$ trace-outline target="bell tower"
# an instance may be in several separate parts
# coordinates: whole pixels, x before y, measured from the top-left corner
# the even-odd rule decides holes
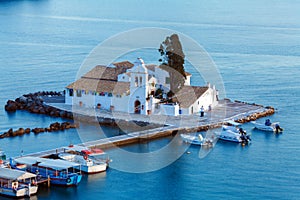
[[[142,114],[146,115],[147,113],[148,101],[147,103],[146,99],[148,96],[148,89],[149,91],[148,82],[148,71],[146,67],[145,66],[144,61],[140,58],[136,58],[138,59],[134,62],[134,66],[131,70],[131,75],[130,73],[131,78],[130,85],[130,95],[131,95],[129,108],[131,113]]]

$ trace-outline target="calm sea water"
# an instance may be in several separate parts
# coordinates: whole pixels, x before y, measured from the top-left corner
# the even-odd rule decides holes
[[[0,69],[1,73],[0,84],[0,133],[10,128],[29,127],[47,127],[51,123],[62,119],[36,115],[20,111],[10,115],[3,110],[7,99],[13,99],[25,93],[43,90],[62,90],[69,83],[73,81],[82,62],[94,47],[112,35],[135,28],[148,27],[157,27],[173,29],[190,36],[205,48],[214,60],[223,79],[228,98],[274,106],[277,110],[276,114],[270,117],[272,121],[280,121],[285,130],[282,136],[253,130],[251,124],[245,124],[243,128],[252,133],[253,143],[247,147],[220,141],[205,159],[198,158],[199,147],[189,147],[190,154],[185,154],[172,164],[158,171],[139,174],[122,172],[111,168],[104,174],[85,176],[77,188],[61,188],[41,189],[34,199],[175,199],[298,199],[300,195],[300,138],[298,128],[299,121],[300,67],[300,1],[294,1],[217,1],[154,1],[148,2],[136,0],[128,1],[115,0],[105,1],[90,0],[86,1],[69,0],[11,1],[0,0]],[[1,139],[0,146],[9,157],[19,155],[22,150],[26,153],[44,150],[61,146],[102,137],[104,133],[100,133],[91,125],[81,124],[86,134],[78,134],[74,129],[62,132]],[[145,152],[159,148],[168,142],[170,138],[144,144],[125,147],[128,151]],[[141,55],[147,62],[155,62],[158,55],[156,51],[151,54]],[[103,127],[105,134],[112,135],[118,134],[118,129]],[[198,83],[202,81],[199,76],[194,75],[193,83]],[[111,158],[114,159],[114,150],[110,150]],[[134,163],[122,163],[129,166]]]

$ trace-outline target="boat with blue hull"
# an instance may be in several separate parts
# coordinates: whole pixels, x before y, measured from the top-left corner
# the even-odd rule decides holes
[[[57,159],[53,159],[25,156],[27,157],[21,157],[10,160],[10,164],[13,168],[21,170],[28,171],[44,178],[50,178],[50,183],[55,185],[68,186],[75,186],[79,184],[82,178],[81,172],[76,172],[75,167],[81,166],[79,164],[63,160]]]

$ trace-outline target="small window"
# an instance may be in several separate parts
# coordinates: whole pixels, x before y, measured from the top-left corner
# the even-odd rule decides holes
[[[74,93],[73,89],[69,89],[69,96],[73,96],[74,94]]]
[[[80,90],[76,90],[76,95],[77,97],[81,97],[82,95],[82,91]]]
[[[138,77],[135,77],[135,86],[138,87]]]
[[[142,77],[140,77],[140,86],[142,86]]]
[[[165,83],[168,84],[170,84],[170,77],[166,77],[165,79]]]

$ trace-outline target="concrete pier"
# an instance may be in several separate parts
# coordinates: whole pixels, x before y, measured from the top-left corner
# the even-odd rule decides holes
[[[233,120],[242,123],[248,122],[263,117],[274,114],[275,110],[271,107],[266,107],[259,105],[236,101],[233,102],[227,99],[220,101],[219,105],[212,110],[206,112],[204,117],[200,117],[198,112],[190,116],[183,116],[145,115],[122,113],[77,106],[77,107],[66,105],[62,103],[49,103],[47,104],[61,110],[72,112],[74,116],[74,120],[82,120],[98,123],[113,123],[117,125],[121,122],[136,122],[137,127],[140,123],[144,124],[138,131],[118,136],[92,141],[86,142],[80,145],[91,148],[95,147],[102,148],[110,148],[116,146],[120,146],[163,137],[174,135],[178,133],[197,132],[219,127],[228,120]],[[30,156],[34,156],[43,157],[64,151],[62,147],[56,149],[30,154]],[[148,127],[153,124],[157,124],[156,128],[150,128]]]

